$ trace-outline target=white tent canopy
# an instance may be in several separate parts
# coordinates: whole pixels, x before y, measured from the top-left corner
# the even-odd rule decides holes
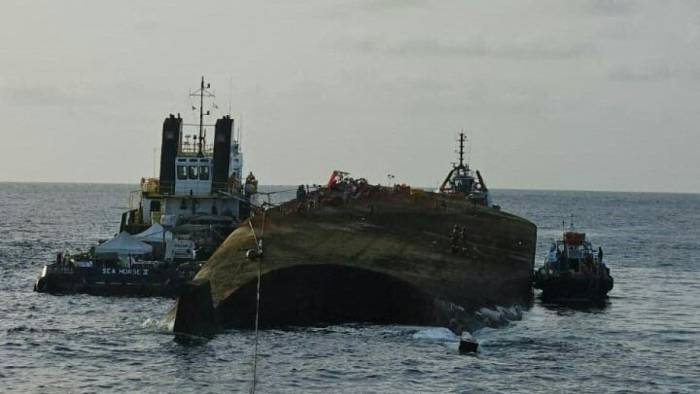
[[[119,255],[142,255],[151,253],[153,249],[151,245],[140,241],[136,239],[128,233],[125,230],[114,238],[103,243],[95,247],[95,253],[98,254],[115,253]]]
[[[138,240],[144,242],[163,243],[165,239],[165,241],[169,241],[173,239],[173,234],[165,229],[162,225],[156,223],[147,229],[140,233],[132,236]]]

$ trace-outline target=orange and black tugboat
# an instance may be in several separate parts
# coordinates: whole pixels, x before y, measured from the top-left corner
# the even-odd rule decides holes
[[[545,259],[544,265],[535,272],[534,287],[542,290],[542,300],[557,301],[600,301],[605,299],[608,293],[613,287],[614,282],[608,267],[603,263],[603,251],[600,246],[595,252],[590,242],[586,240],[586,234],[575,230],[572,219],[569,229],[563,232],[563,238],[552,243],[551,247]]]

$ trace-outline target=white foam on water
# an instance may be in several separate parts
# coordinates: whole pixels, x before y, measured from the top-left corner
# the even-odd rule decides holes
[[[452,331],[447,328],[443,327],[430,327],[432,328],[423,329],[413,334],[412,338],[416,340],[443,341],[447,341],[451,342],[459,340],[459,337],[455,335]]]
[[[142,328],[149,329],[155,331],[161,331],[172,332],[174,329],[174,320],[170,319],[164,319],[166,318],[160,319],[148,318],[141,324]]]
[[[505,325],[515,320],[522,320],[522,309],[518,306],[505,307],[497,306],[493,309],[484,307],[478,310],[476,314],[484,323],[490,326],[498,326]]]

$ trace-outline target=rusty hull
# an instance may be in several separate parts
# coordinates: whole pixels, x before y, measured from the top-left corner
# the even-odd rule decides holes
[[[463,198],[404,188],[373,187],[367,192],[355,197],[325,190],[312,193],[302,202],[294,200],[255,215],[231,234],[196,276],[196,280],[209,282],[219,324],[229,327],[253,327],[258,268],[262,275],[261,286],[260,317],[261,327],[346,322],[351,321],[414,324],[447,324],[451,317],[449,310],[472,311],[484,306],[525,303],[532,295],[531,285],[536,243],[536,225],[522,218],[493,208],[473,204]],[[246,251],[256,248],[255,237],[262,237],[264,254],[260,260],[246,258]],[[454,225],[466,228],[464,238],[454,242],[452,230]],[[187,319],[187,313],[182,313],[180,320]]]

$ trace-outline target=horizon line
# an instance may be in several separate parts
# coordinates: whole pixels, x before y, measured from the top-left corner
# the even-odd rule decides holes
[[[489,189],[496,190],[529,191],[573,192],[596,193],[624,193],[647,194],[681,194],[698,195],[700,192],[686,191],[647,191],[625,190],[611,190],[571,189],[539,188],[499,187]],[[46,184],[69,185],[127,185],[138,186],[138,183],[103,182],[85,181],[76,182],[74,181],[8,181],[0,180],[0,184]],[[278,184],[260,184],[260,186],[297,186],[300,184],[284,183]],[[416,186],[422,189],[435,189],[434,187]]]

